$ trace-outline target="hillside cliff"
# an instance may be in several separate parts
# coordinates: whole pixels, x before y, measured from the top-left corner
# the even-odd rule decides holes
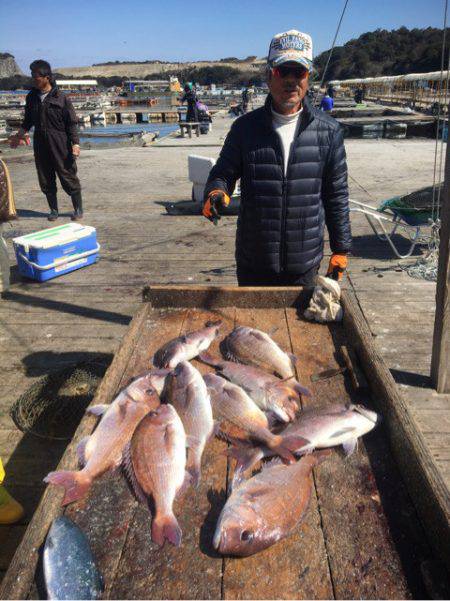
[[[0,79],[2,78],[11,77],[15,75],[23,75],[21,70],[15,61],[14,56],[8,53],[0,53]]]

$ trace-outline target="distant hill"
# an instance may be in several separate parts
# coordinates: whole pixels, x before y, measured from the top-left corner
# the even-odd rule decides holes
[[[404,27],[391,31],[380,29],[362,34],[359,38],[350,40],[342,46],[334,48],[330,63],[326,75],[326,81],[337,79],[344,79],[385,75],[398,75],[408,73],[420,73],[440,70],[443,30],[429,27],[424,29],[409,29]],[[320,80],[328,57],[329,49],[316,57],[314,62]],[[447,30],[447,44],[450,40],[448,28]],[[448,47],[445,54],[448,55]]]
[[[97,64],[91,66],[77,67],[55,67],[54,70],[64,76],[81,77],[127,77],[144,79],[149,76],[154,76],[159,75],[164,77],[170,74],[195,69],[221,67],[232,67],[241,71],[246,71],[258,73],[264,61],[256,59],[252,61],[246,59],[242,60],[232,58],[218,61],[176,62],[169,63],[156,60],[129,62],[111,61],[107,63]],[[253,59],[255,57],[247,57]]]
[[[18,75],[23,75],[22,71],[17,64],[13,55],[7,52],[5,53],[0,53],[0,79],[5,78],[12,77]]]

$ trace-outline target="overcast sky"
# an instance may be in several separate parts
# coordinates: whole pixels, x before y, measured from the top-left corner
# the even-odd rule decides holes
[[[230,56],[242,58],[249,55],[266,56],[272,34],[294,28],[312,34],[314,56],[330,47],[345,0],[315,0],[308,2],[297,0],[241,0],[237,2],[210,0],[181,1],[141,0],[80,0],[68,2],[63,0],[0,0],[0,52],[9,52],[15,56],[20,67],[26,72],[32,59],[41,58],[49,60],[53,67],[82,66],[112,60],[139,60],[158,59],[170,61],[212,60]],[[341,45],[350,39],[377,28],[394,29],[403,25],[409,28],[443,27],[444,0],[372,0],[349,0],[337,43]]]

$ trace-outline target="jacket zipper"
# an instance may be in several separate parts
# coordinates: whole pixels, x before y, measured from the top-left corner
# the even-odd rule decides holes
[[[280,265],[280,273],[284,272],[285,268],[286,258],[286,242],[285,238],[286,232],[286,223],[287,219],[286,217],[287,209],[286,204],[287,176],[287,170],[284,174],[284,163],[283,165],[283,170],[282,193],[282,225],[281,232]]]
[[[286,268],[287,244],[285,239],[287,224],[287,176],[292,160],[293,152],[298,139],[300,135],[309,123],[309,120],[307,123],[305,117],[302,113],[300,124],[291,149],[286,169],[286,174],[284,171],[284,164],[282,160],[282,171],[283,175],[282,190],[282,220],[280,258],[280,273],[284,272]],[[281,160],[283,158],[281,152]]]

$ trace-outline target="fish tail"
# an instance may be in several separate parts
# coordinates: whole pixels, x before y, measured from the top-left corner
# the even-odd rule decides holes
[[[182,531],[174,514],[164,515],[157,514],[152,521],[152,541],[162,547],[166,539],[175,546],[180,546],[182,537]]]
[[[271,450],[282,458],[286,462],[290,464],[296,461],[294,456],[287,446],[285,446],[282,436],[275,436],[267,442],[268,445]]]
[[[307,452],[312,450],[313,448],[311,441],[299,435],[291,435],[283,437],[283,446],[288,449],[292,452],[298,454]]]
[[[65,495],[62,502],[62,507],[85,496],[91,487],[92,479],[87,473],[83,471],[61,471],[51,472],[44,478],[44,482],[63,487],[65,490]]]
[[[214,367],[220,367],[222,363],[219,359],[215,359],[212,355],[205,351],[199,354],[197,358],[201,360],[202,362]]]
[[[259,447],[252,447],[240,445],[231,447],[226,451],[226,455],[236,460],[232,482],[231,486],[231,490],[234,490],[242,482],[245,473],[256,465],[267,453]]]

